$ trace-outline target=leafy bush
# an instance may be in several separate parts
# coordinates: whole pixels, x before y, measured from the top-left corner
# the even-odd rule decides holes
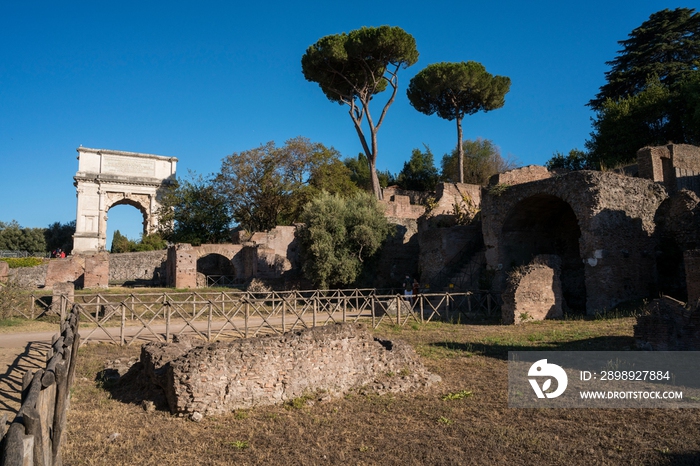
[[[375,255],[389,234],[391,229],[376,200],[371,194],[360,192],[348,198],[328,194],[324,192],[305,207],[302,217],[305,226],[298,231],[301,244],[302,268],[306,277],[322,288],[330,286],[346,286],[355,282],[363,270],[366,261]]]
[[[9,268],[32,267],[45,263],[46,259],[35,257],[25,257],[23,258],[0,258],[0,260],[8,263]]]

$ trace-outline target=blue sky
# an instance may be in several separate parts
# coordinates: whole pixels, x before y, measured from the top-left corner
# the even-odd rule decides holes
[[[464,138],[491,138],[505,156],[513,156],[523,165],[545,163],[554,152],[582,148],[590,132],[591,111],[585,106],[604,82],[605,62],[614,58],[620,41],[657,10],[687,6],[660,1],[593,1],[572,3],[557,1],[458,1],[248,2],[17,1],[0,1],[0,221],[16,220],[24,227],[43,227],[55,221],[67,222],[75,219],[76,199],[72,178],[77,170],[77,146],[150,153],[177,157],[180,177],[190,169],[202,174],[217,172],[223,157],[273,140],[278,144],[300,135],[336,148],[345,156],[355,156],[362,150],[345,107],[327,101],[317,85],[304,80],[299,62],[307,47],[325,35],[346,32],[363,26],[398,25],[415,37],[420,55],[418,63],[399,74],[400,91],[379,132],[378,168],[398,172],[413,150],[428,144],[438,160],[456,145],[455,123],[414,111],[404,94],[410,78],[431,62],[478,60],[491,73],[511,77],[512,83],[504,108],[464,118]],[[141,222],[137,209],[120,205],[109,212],[109,240],[115,228],[137,239]],[[373,111],[377,116],[385,96],[379,95]]]

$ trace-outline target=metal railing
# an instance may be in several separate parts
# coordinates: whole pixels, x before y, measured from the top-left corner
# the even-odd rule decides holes
[[[83,343],[96,339],[110,341],[119,345],[129,345],[138,340],[171,341],[173,337],[187,334],[209,342],[222,339],[245,338],[274,334],[343,322],[363,322],[376,328],[383,324],[402,326],[439,320],[461,321],[494,318],[500,315],[498,297],[488,292],[434,293],[411,296],[377,294],[373,289],[321,290],[276,292],[216,292],[198,291],[186,293],[165,293],[76,295],[73,301],[61,296],[61,303],[54,303],[54,307],[63,314],[72,308],[77,308],[81,315]]]
[[[4,250],[0,250],[0,258],[21,258],[32,257],[51,258],[51,252],[32,252],[24,251]]]

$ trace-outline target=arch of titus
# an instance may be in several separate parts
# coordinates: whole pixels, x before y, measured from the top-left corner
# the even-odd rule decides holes
[[[111,207],[124,204],[136,207],[144,216],[143,233],[151,233],[157,230],[158,224],[156,213],[159,207],[161,189],[174,182],[176,170],[177,158],[138,153],[78,147],[79,168],[74,178],[77,191],[77,214],[73,253],[91,253],[105,250],[107,230],[107,213]]]

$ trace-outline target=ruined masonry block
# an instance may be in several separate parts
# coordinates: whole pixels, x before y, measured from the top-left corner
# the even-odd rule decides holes
[[[7,283],[9,274],[9,266],[7,262],[1,261],[0,262],[0,283]]]
[[[189,244],[184,243],[171,246],[168,250],[168,278],[171,286],[182,289],[197,287],[197,254],[193,247]]]
[[[48,265],[45,282],[45,288],[52,288],[55,284],[69,282],[75,282],[83,277],[85,264],[85,258],[82,256],[72,255],[67,258],[55,259],[51,259]]]
[[[489,185],[493,186],[498,184],[515,185],[550,178],[552,175],[545,166],[530,165],[520,168],[519,168],[494,175],[489,179]]]
[[[238,340],[232,342],[208,344],[190,349],[185,344],[169,350],[162,343],[143,346],[142,361],[151,378],[164,389],[172,413],[186,413],[219,414],[261,405],[279,404],[305,395],[323,392],[325,396],[341,396],[350,389],[364,387],[377,393],[414,391],[440,381],[439,377],[428,372],[419,361],[415,352],[408,344],[398,341],[383,341],[375,339],[363,324],[337,324],[280,335]]]
[[[700,297],[700,250],[689,250],[684,252],[684,258],[688,298],[688,303],[692,306],[696,306]]]
[[[555,255],[539,255],[534,258],[532,263],[511,273],[506,290],[503,294],[502,318],[503,324],[517,324],[530,320],[543,320],[547,318],[557,318],[563,316],[562,301],[563,303],[562,288],[560,279],[561,267],[561,258]]]
[[[109,254],[105,252],[87,256],[85,259],[84,288],[92,289],[97,288],[108,288],[109,283],[110,265],[110,258]]]
[[[679,301],[667,296],[654,300],[647,306],[648,312],[637,317],[637,322],[634,328],[634,335],[638,349],[664,351],[700,351],[700,308],[693,306],[689,308]]]

